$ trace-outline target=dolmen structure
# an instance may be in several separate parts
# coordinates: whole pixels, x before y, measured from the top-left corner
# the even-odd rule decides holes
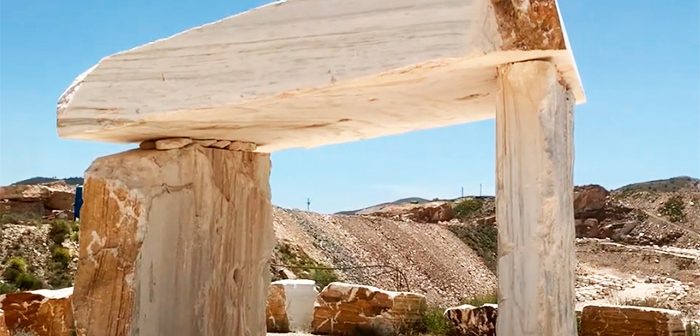
[[[106,57],[74,80],[57,102],[57,129],[62,138],[138,144],[140,148],[97,159],[87,170],[81,221],[79,264],[73,298],[78,335],[264,335],[266,330],[265,305],[269,279],[267,263],[273,247],[269,177],[271,152],[292,148],[307,148],[495,118],[497,158],[497,220],[499,224],[499,314],[496,328],[500,336],[575,336],[574,295],[574,232],[572,202],[573,106],[586,100],[556,0],[289,0],[274,3]]]

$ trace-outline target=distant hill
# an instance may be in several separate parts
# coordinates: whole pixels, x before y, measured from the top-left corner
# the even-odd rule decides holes
[[[38,184],[49,183],[63,180],[69,185],[80,185],[84,184],[84,179],[81,177],[58,178],[52,177],[51,178],[47,177],[35,177],[16,182],[11,185],[27,185]]]
[[[676,192],[685,189],[700,189],[700,179],[686,176],[680,176],[667,179],[657,180],[630,184],[614,190],[616,192],[649,191],[658,192]]]
[[[346,215],[354,215],[367,210],[377,208],[377,209],[388,205],[392,205],[410,203],[419,204],[429,202],[430,200],[418,197],[409,197],[390,202],[388,202],[375,205],[366,208],[354,210],[344,211],[338,212],[335,214]]]

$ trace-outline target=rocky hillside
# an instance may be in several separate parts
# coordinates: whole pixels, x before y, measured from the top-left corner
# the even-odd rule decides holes
[[[341,214],[327,215],[275,207],[273,211],[274,228],[278,241],[270,268],[273,278],[311,278],[321,286],[336,280],[376,286],[380,288],[415,291],[426,295],[430,305],[444,307],[462,302],[494,300],[496,287],[497,225],[495,218],[495,199],[491,197],[467,197],[454,200],[438,200],[408,199]],[[671,187],[659,181],[628,186],[611,191],[596,185],[576,187],[574,204],[577,238],[577,302],[581,305],[593,302],[642,304],[678,309],[700,320],[700,238],[697,231],[700,226],[700,191],[694,179],[671,179]],[[71,220],[72,189],[69,185],[53,183],[0,189],[0,216],[2,224],[0,250],[0,267],[3,271],[0,289],[45,287],[56,288],[68,286],[74,273],[79,225]]]
[[[17,185],[0,188],[0,262],[2,266],[2,282],[0,282],[0,292],[44,288],[63,288],[71,285],[76,266],[77,258],[76,253],[79,234],[79,225],[74,221],[72,212],[75,192],[75,187],[67,184],[63,181],[56,181],[45,184]]]
[[[24,185],[34,185],[45,184],[62,183],[70,186],[81,185],[85,183],[83,177],[73,177],[62,179],[57,178],[53,177],[34,177],[24,180],[18,181],[12,184],[13,186]]]
[[[426,295],[430,303],[441,305],[456,304],[462,300],[493,293],[497,278],[475,251],[469,248],[449,230],[448,225],[418,223],[408,220],[398,220],[374,216],[352,215],[325,215],[308,212],[275,208],[273,217],[276,236],[279,240],[276,259],[279,255],[279,245],[292,245],[300,248],[313,260],[326,266],[342,268],[334,271],[338,278],[350,282],[364,284],[390,289],[417,291]],[[277,267],[277,274],[286,267]]]

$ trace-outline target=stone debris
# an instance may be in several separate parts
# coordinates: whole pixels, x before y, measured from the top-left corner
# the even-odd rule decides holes
[[[452,307],[445,310],[444,315],[453,325],[457,334],[465,336],[495,336],[498,311],[498,306],[495,304],[486,304],[479,307],[466,304],[455,307]]]
[[[44,184],[22,185],[15,185],[0,187],[0,213],[19,212],[17,213],[28,212],[44,215],[50,215],[54,210],[69,211],[73,210],[75,187],[67,184],[63,181],[58,181]]]
[[[73,287],[56,290],[39,290],[27,292],[11,293],[0,296],[0,305],[4,313],[4,321],[8,329],[13,333],[20,331],[32,332],[37,336],[69,336],[74,329],[72,306],[72,299]],[[2,335],[2,328],[0,325],[0,335]]]
[[[200,146],[231,150],[252,152],[256,150],[257,146],[255,143],[238,141],[207,139],[175,138],[167,138],[163,139],[142,141],[139,145],[139,149],[146,150],[150,150],[154,149],[161,150],[169,150],[181,148],[194,143]]]
[[[411,328],[421,321],[422,316],[427,306],[425,296],[416,293],[387,291],[374,287],[337,282],[333,282],[324,288],[318,296],[315,306],[312,327],[314,333],[339,335],[353,333],[357,334],[394,335],[407,328]]]
[[[192,143],[192,139],[188,138],[168,138],[166,139],[160,139],[155,141],[155,148],[158,150],[169,150],[181,148],[186,146]]]
[[[616,304],[621,304],[632,301],[638,301],[643,305],[644,300],[652,300],[657,302],[661,302],[670,307],[676,308],[688,295],[691,290],[692,283],[684,283],[678,280],[671,278],[659,276],[653,276],[643,277],[632,276],[628,278],[622,278],[611,274],[601,273],[578,272],[576,284],[576,302],[581,303],[603,300]]]
[[[217,142],[217,140],[213,139],[195,139],[194,142],[203,147],[211,147],[213,144]]]
[[[228,147],[231,143],[231,141],[225,140],[218,140],[209,147],[211,147],[223,149]]]
[[[654,336],[681,336],[686,335],[681,311],[641,307],[623,306],[590,306],[583,307],[580,336],[621,335]]]
[[[231,150],[242,151],[255,151],[256,147],[257,147],[255,143],[244,142],[232,141],[227,147],[227,149]]]
[[[634,287],[635,282],[630,279],[624,279],[610,274],[598,273],[580,273],[577,275],[576,288],[576,302],[584,302],[603,299],[612,296],[615,292]]]
[[[584,213],[594,214],[603,209],[606,205],[607,197],[609,196],[609,192],[603,187],[599,185],[585,185],[583,186],[578,186],[574,187],[574,209],[576,214],[582,217]]]
[[[297,279],[299,280],[280,280],[271,283],[268,292],[266,314],[268,332],[277,332],[306,331],[310,330],[313,318],[315,302],[318,294],[314,280]]]

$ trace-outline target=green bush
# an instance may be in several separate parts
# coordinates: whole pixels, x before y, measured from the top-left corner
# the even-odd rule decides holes
[[[422,317],[422,329],[430,335],[441,336],[446,336],[455,334],[454,326],[444,315],[444,309],[437,307],[431,307],[426,311]]]
[[[69,222],[71,222],[71,231],[74,232],[79,232],[80,228],[80,223],[74,220]]]
[[[339,281],[338,277],[332,270],[322,269],[310,269],[310,278],[315,281],[317,286],[320,288],[325,288],[329,284],[333,282]]]
[[[48,284],[53,288],[62,288],[71,287],[73,284],[73,280],[71,274],[64,268],[60,270],[60,265],[53,265],[52,268],[54,269],[53,274],[49,275]]]
[[[44,287],[42,281],[38,279],[35,275],[28,273],[21,273],[15,281],[15,285],[22,290],[31,290],[40,289]]]
[[[685,205],[681,196],[674,196],[665,201],[659,209],[659,213],[663,215],[668,217],[671,222],[682,222],[686,220],[684,211]]]
[[[336,273],[331,269],[323,269],[327,266],[322,263],[317,262],[310,257],[299,247],[286,241],[283,241],[278,243],[273,253],[281,259],[281,263],[287,266],[296,274],[302,277],[314,280],[319,288],[323,288],[332,282],[338,281],[339,279]]]
[[[55,219],[50,224],[49,237],[52,242],[60,246],[65,240],[67,235],[71,234],[71,226],[72,226],[70,221],[59,219]]]
[[[461,303],[463,304],[467,304],[478,307],[487,304],[498,304],[498,295],[497,291],[493,291],[493,292],[481,295],[479,295],[469,298],[463,299]]]
[[[687,326],[687,334],[690,336],[700,336],[700,321],[691,321],[693,322],[689,322]]]
[[[497,241],[498,235],[498,231],[496,225],[484,223],[479,224],[449,225],[448,229],[454,233],[460,240],[470,247],[481,257],[488,268],[496,275],[497,270],[497,249],[498,245]]]
[[[0,282],[0,295],[8,293],[12,293],[17,291],[18,289],[11,283]]]
[[[61,246],[55,245],[52,248],[52,259],[63,266],[65,269],[70,262],[72,258],[71,257],[70,251],[66,248]]]
[[[19,257],[11,257],[7,262],[7,264],[3,272],[3,277],[6,281],[11,282],[15,282],[18,277],[22,274],[27,272],[27,266],[26,262],[23,258]]]
[[[473,215],[481,209],[483,204],[481,200],[470,198],[461,201],[456,204],[453,208],[456,218],[463,220],[469,219]]]
[[[74,242],[79,243],[79,232],[73,232],[72,234],[71,232],[70,240]]]

